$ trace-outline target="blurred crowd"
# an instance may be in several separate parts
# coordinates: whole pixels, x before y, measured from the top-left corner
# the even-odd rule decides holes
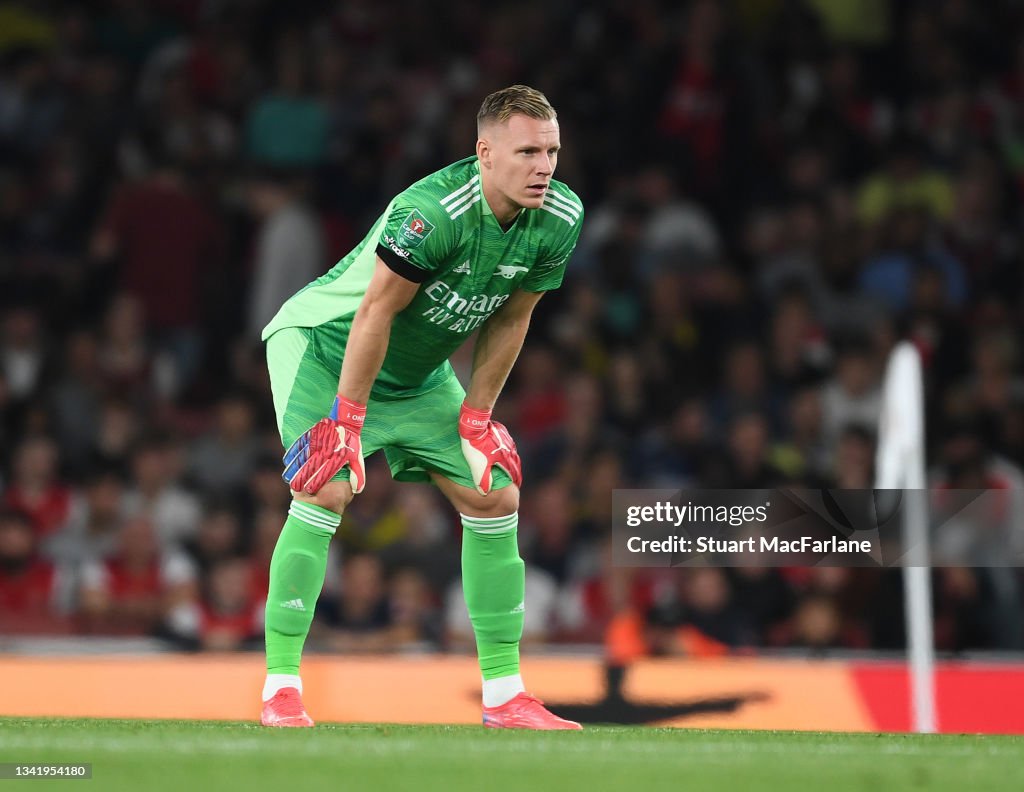
[[[152,635],[182,648],[260,648],[268,563],[289,502],[258,332],[283,300],[347,253],[399,189],[473,150],[475,113],[484,94],[517,81],[543,89],[560,114],[563,148],[558,174],[588,206],[586,226],[563,288],[545,297],[497,412],[518,440],[526,474],[520,522],[521,553],[527,561],[526,642],[603,644],[620,661],[646,654],[716,655],[772,647],[820,651],[902,647],[904,640],[900,573],[858,569],[626,570],[612,567],[609,537],[612,490],[623,487],[871,487],[883,365],[895,340],[909,337],[922,353],[926,374],[930,478],[937,487],[1024,489],[1022,201],[1024,190],[1024,6],[1013,0],[779,0],[427,2],[220,0],[0,1],[0,634]],[[367,486],[343,517],[309,647],[335,651],[464,650],[473,640],[459,584],[459,520],[431,487],[392,483],[382,459],[372,458]],[[944,651],[1024,646],[1024,578],[1011,568],[964,567],[934,570],[936,643]],[[472,362],[466,348],[452,361],[464,379]]]

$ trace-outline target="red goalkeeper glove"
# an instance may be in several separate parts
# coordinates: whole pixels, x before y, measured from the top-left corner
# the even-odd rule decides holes
[[[365,484],[365,470],[360,435],[365,420],[366,406],[338,395],[328,416],[322,419],[298,438],[286,452],[283,459],[285,470],[282,477],[295,492],[316,493],[341,470],[347,465],[350,469],[350,482],[353,493],[361,492]]]
[[[522,464],[512,437],[504,425],[491,419],[491,410],[476,410],[463,403],[460,413],[459,430],[463,454],[469,466],[476,489],[483,496],[490,492],[492,484],[491,467],[496,466],[502,468],[510,476],[518,488],[522,483]]]

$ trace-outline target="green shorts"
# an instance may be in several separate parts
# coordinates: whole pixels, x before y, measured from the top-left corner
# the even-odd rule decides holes
[[[459,411],[466,393],[454,374],[432,390],[414,396],[385,399],[371,396],[361,437],[365,458],[383,448],[393,478],[400,481],[429,482],[431,471],[468,488],[475,485],[462,452],[458,428]],[[267,358],[274,404],[281,440],[286,450],[303,433],[329,412],[337,391],[339,372],[331,370],[314,355],[309,328],[283,328],[267,339]],[[493,489],[499,489],[511,483],[510,477],[499,467],[493,470]],[[349,472],[346,467],[332,480],[348,480]]]

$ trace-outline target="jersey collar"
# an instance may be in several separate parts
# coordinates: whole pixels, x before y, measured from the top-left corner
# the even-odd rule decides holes
[[[515,228],[526,211],[524,207],[520,209],[513,223],[507,229],[503,229],[494,216],[493,211],[483,193],[482,176],[481,178],[481,199],[479,203],[481,207],[481,214],[483,218],[489,215],[493,218],[493,222],[503,234],[507,234]],[[474,171],[480,175],[480,166],[479,159],[475,159],[473,166]]]

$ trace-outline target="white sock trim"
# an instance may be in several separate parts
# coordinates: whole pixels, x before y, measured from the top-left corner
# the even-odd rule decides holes
[[[520,693],[525,692],[525,688],[520,674],[515,674],[490,680],[483,680],[482,686],[483,702],[483,707],[495,707],[503,705]]]
[[[289,507],[289,515],[294,517],[310,525],[335,533],[337,528],[340,524],[341,518],[339,515],[335,520],[320,512],[310,508],[298,501],[293,501]]]
[[[298,689],[299,693],[302,694],[302,683],[301,679],[298,675],[282,674],[267,674],[262,696],[262,700],[266,702],[282,689],[290,687]]]
[[[463,527],[467,530],[480,535],[492,535],[509,534],[515,532],[518,527],[518,511],[511,514],[499,517],[485,518],[471,517],[460,513]]]
[[[500,535],[511,534],[515,532],[517,526],[508,526],[486,529],[467,526],[463,526],[468,530],[479,535]]]
[[[300,501],[293,500],[290,505],[290,511],[294,509],[297,513],[307,515],[312,519],[335,526],[340,525],[341,519],[341,515],[316,507],[310,505]]]
[[[467,521],[478,523],[487,524],[501,523],[514,518],[518,519],[518,512],[514,512],[510,514],[496,517],[477,517],[466,515],[460,512],[460,516],[464,522]]]

